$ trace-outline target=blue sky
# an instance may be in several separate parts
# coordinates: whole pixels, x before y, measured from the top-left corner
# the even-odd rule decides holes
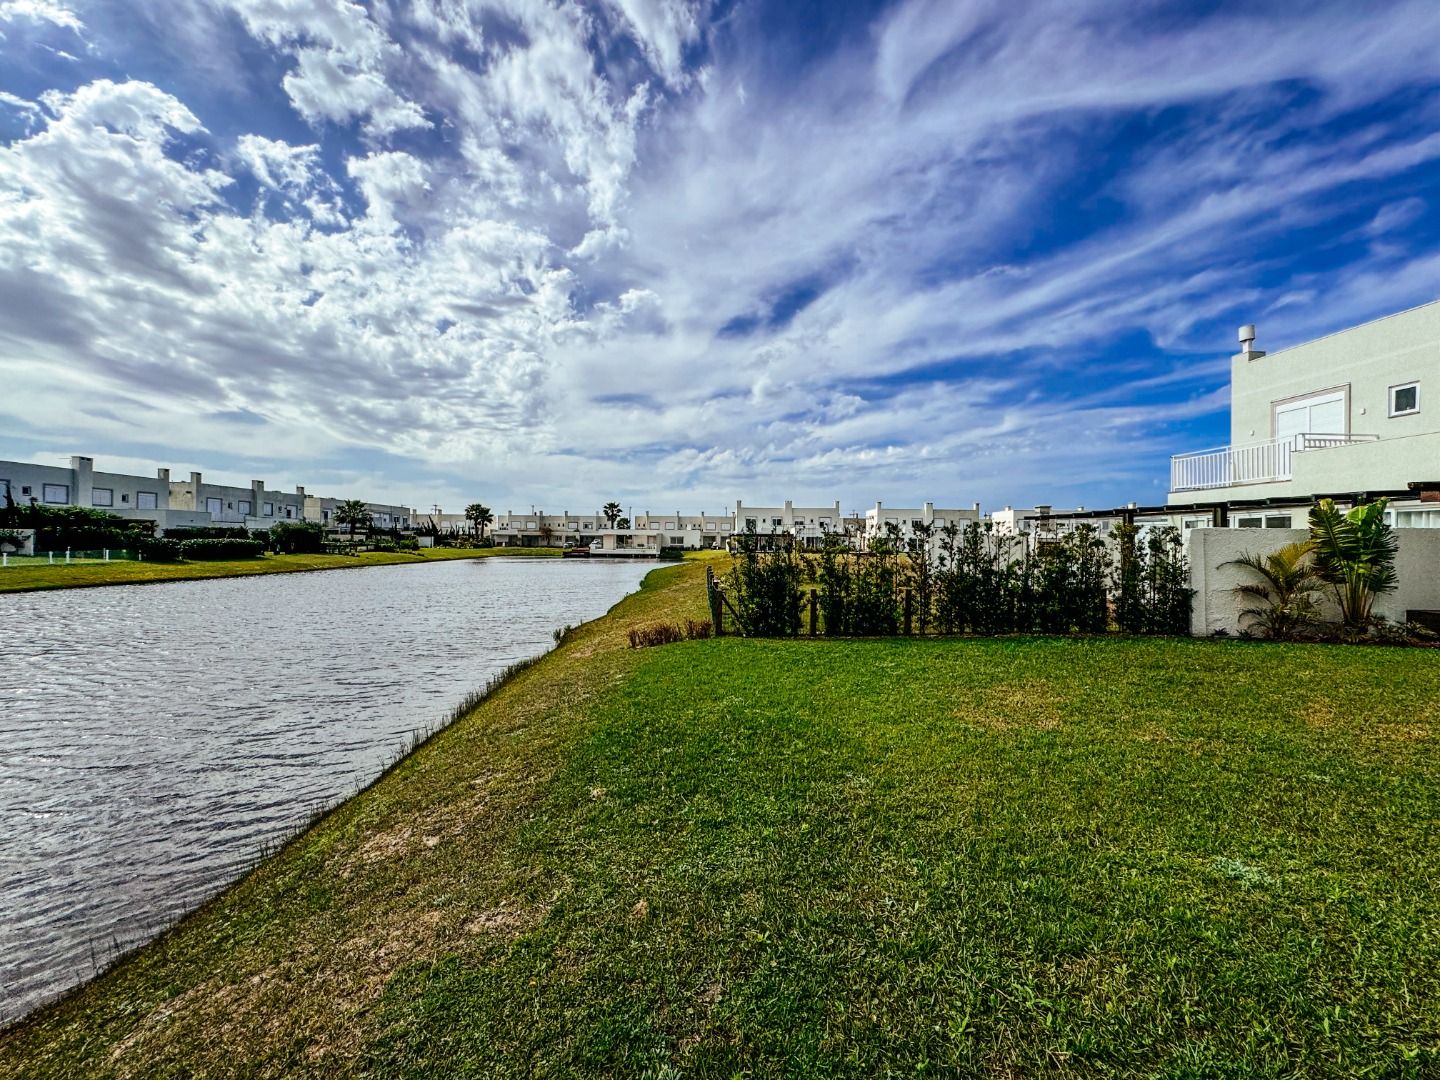
[[[1168,455],[1225,441],[1228,361],[1240,322],[1258,323],[1260,348],[1278,348],[1440,296],[1435,189],[1440,148],[1440,24],[1430,3],[1143,4],[1108,0],[817,2],[734,0],[411,0],[167,0],[166,4],[0,0],[0,457],[44,460],[91,452],[100,468],[171,469],[422,505],[575,508],[614,499],[638,508],[716,511],[737,499],[769,501],[1103,505],[1164,500]]]

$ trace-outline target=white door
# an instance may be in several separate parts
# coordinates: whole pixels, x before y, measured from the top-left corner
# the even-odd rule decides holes
[[[1343,392],[1331,392],[1275,406],[1275,434],[1277,439],[1284,440],[1300,434],[1343,434],[1347,432],[1345,396]]]
[[[223,500],[216,498],[206,498],[206,509],[211,515],[213,519],[217,520],[223,515]]]

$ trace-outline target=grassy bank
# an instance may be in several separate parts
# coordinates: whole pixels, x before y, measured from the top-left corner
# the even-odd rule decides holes
[[[437,548],[417,553],[368,552],[355,555],[267,555],[261,558],[229,561],[166,563],[126,561],[62,563],[50,564],[38,560],[0,570],[0,593],[239,576],[272,573],[300,572],[502,556],[507,557],[559,556],[559,548],[494,548],[473,549]]]
[[[706,640],[635,651],[624,648],[629,626],[703,615],[702,567],[692,562],[651,573],[644,589],[530,669],[156,945],[0,1038],[0,1075],[791,1076],[958,1075],[1423,1076],[1440,1067],[1440,758],[1440,656],[1420,651],[1107,638],[805,642]]]

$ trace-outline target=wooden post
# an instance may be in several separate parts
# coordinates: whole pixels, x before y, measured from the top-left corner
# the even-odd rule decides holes
[[[911,589],[906,589],[904,593],[904,607],[903,611],[904,625],[904,634],[908,636],[912,634],[913,616],[913,595]]]
[[[809,594],[809,632],[812,637],[817,635],[817,591],[811,590]]]
[[[707,599],[710,611],[713,630],[715,636],[722,636],[724,632],[723,623],[723,609],[713,569],[712,567],[706,566],[706,575]]]

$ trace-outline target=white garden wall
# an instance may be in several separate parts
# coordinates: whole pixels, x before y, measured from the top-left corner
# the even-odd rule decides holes
[[[1223,565],[1243,554],[1267,555],[1292,542],[1305,540],[1310,535],[1306,529],[1251,529],[1201,528],[1187,530],[1185,544],[1190,567],[1192,589],[1196,590],[1191,620],[1192,634],[1205,637],[1221,629],[1233,634],[1241,630],[1239,611],[1250,604],[1234,592],[1236,586],[1257,580],[1253,574],[1243,568]],[[1408,609],[1440,609],[1440,529],[1398,529],[1400,547],[1397,562],[1398,590],[1375,599],[1374,612],[1396,622],[1403,622]],[[1325,609],[1328,618],[1337,617],[1332,604],[1327,598]]]

